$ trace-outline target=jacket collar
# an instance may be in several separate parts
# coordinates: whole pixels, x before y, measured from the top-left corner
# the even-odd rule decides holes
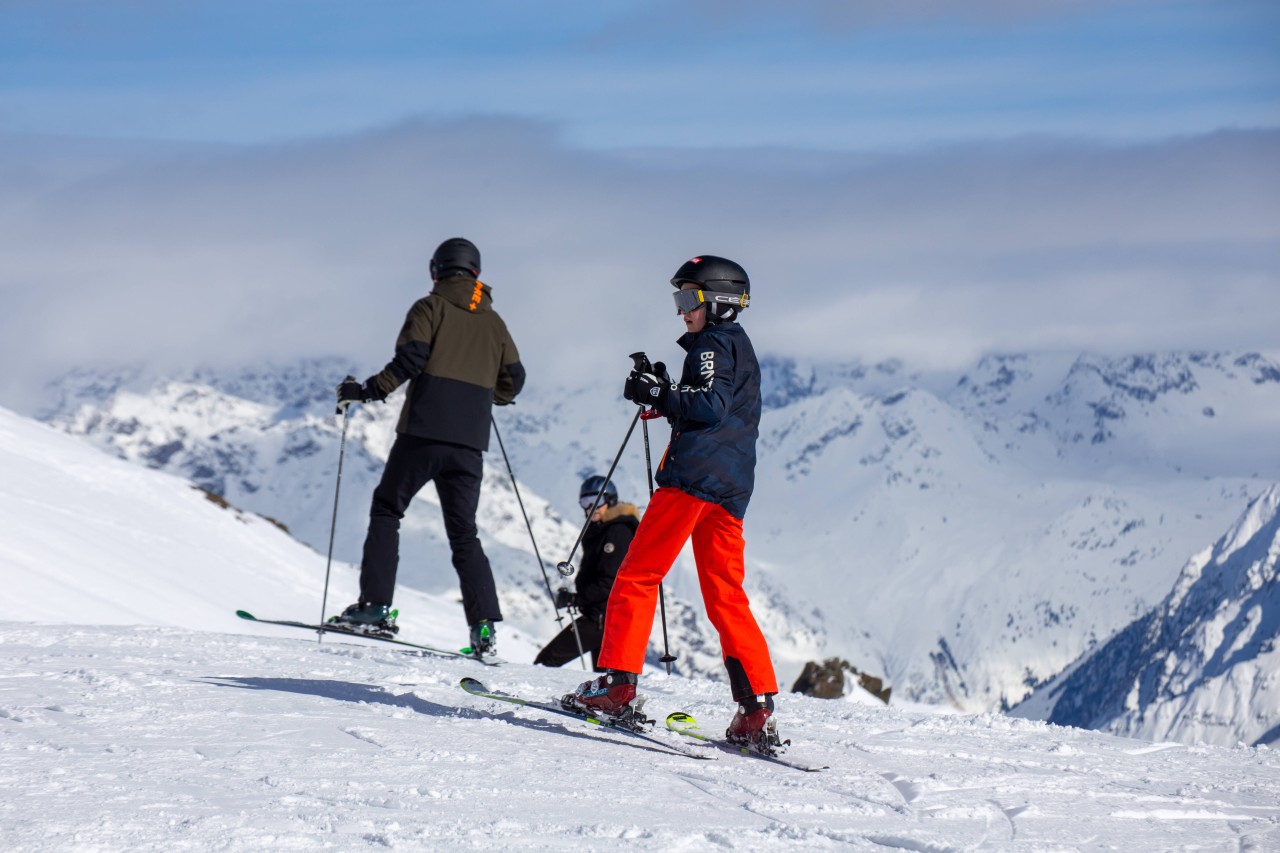
[[[435,282],[432,292],[439,295],[447,301],[460,308],[477,313],[487,312],[491,309],[492,299],[490,287],[470,275],[456,274]]]
[[[735,335],[741,333],[741,328],[735,321],[723,320],[713,325],[709,325],[699,332],[687,332],[677,339],[677,344],[687,351],[691,350],[703,336],[714,335]]]

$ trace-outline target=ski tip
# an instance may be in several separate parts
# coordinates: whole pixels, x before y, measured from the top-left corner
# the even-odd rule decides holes
[[[256,617],[250,613],[244,610],[237,610],[236,615],[241,618],[256,621]]]
[[[469,692],[488,692],[484,684],[475,678],[469,677],[463,677],[460,682],[461,687]]]
[[[666,724],[669,729],[678,730],[696,728],[698,724],[695,718],[687,712],[677,711],[670,714],[666,717]]]

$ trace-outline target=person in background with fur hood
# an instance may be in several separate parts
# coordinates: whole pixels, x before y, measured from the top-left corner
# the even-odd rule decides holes
[[[558,589],[556,608],[575,608],[581,612],[572,624],[568,625],[539,652],[533,663],[556,668],[576,659],[584,652],[589,652],[595,672],[603,671],[598,665],[607,602],[619,567],[628,550],[640,520],[640,513],[635,505],[619,501],[616,486],[601,476],[595,475],[585,479],[580,488],[580,503],[584,512],[592,514],[582,538],[583,554],[576,581],[576,594],[565,587]]]

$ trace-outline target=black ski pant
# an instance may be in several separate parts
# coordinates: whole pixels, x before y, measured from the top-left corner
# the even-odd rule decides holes
[[[583,615],[560,631],[536,656],[533,664],[554,667],[559,667],[580,657],[578,645],[574,635],[574,624],[577,628],[584,652],[590,652],[593,669],[597,672],[603,672],[597,662],[603,637],[603,620],[596,620]]]
[[[389,604],[393,601],[398,565],[400,523],[412,499],[427,482],[433,481],[438,495],[455,570],[458,574],[467,622],[472,626],[483,620],[498,621],[502,618],[491,568],[478,537],[475,519],[481,485],[483,468],[481,451],[460,445],[398,434],[393,445],[380,483],[373,493],[369,527],[363,550],[360,584],[361,603]]]

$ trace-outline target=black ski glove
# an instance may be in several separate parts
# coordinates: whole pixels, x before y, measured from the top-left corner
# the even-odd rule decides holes
[[[556,609],[562,609],[576,606],[577,600],[576,594],[566,587],[559,587],[556,593],[555,604]]]
[[[624,387],[624,397],[638,405],[645,406],[651,406],[660,413],[665,414],[665,406],[666,396],[669,391],[670,383],[654,373],[638,373],[633,370]]]
[[[337,411],[340,415],[354,402],[365,403],[376,399],[384,399],[377,393],[375,381],[372,377],[362,385],[353,376],[348,376],[336,388],[337,400]]]

